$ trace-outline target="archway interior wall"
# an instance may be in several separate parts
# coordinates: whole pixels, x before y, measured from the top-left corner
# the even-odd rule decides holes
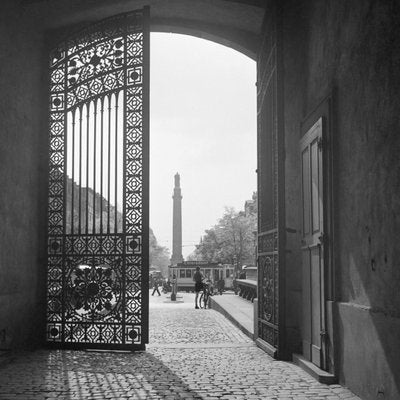
[[[37,21],[39,29],[50,32],[52,40],[57,43],[61,41],[71,33],[105,18],[149,6],[151,11],[150,16],[150,30],[154,32],[166,32],[187,34],[213,41],[232,48],[254,59],[259,49],[261,28],[265,11],[263,1],[255,0],[251,2],[246,1],[206,0],[174,0],[166,2],[161,2],[157,0],[104,0],[94,3],[88,3],[81,0],[74,0],[72,5],[70,0],[56,0],[50,3],[40,0],[24,0],[22,9],[24,13]]]
[[[333,155],[332,229],[328,238],[334,251],[332,257],[333,274],[328,289],[332,303],[336,371],[341,382],[365,399],[373,399],[382,392],[387,399],[400,398],[400,358],[398,342],[400,331],[400,308],[398,262],[400,256],[397,243],[399,242],[398,217],[400,211],[398,155],[400,148],[400,138],[397,133],[400,111],[398,96],[400,88],[400,77],[394,72],[393,63],[400,53],[398,41],[399,12],[395,13],[388,3],[368,1],[352,3],[329,2],[329,5],[315,1],[304,3],[290,1],[285,3],[284,18],[285,116],[286,158],[285,165],[286,219],[287,227],[296,230],[287,234],[287,287],[294,295],[286,298],[291,302],[295,301],[299,289],[295,283],[300,273],[299,259],[301,215],[299,204],[301,199],[301,160],[299,151],[300,125],[328,95],[332,93],[332,139],[328,144]]]
[[[43,35],[37,32],[34,23],[28,19],[16,17],[20,11],[14,1],[9,1],[1,3],[0,22],[0,40],[2,73],[0,75],[1,96],[0,103],[1,116],[0,121],[0,186],[0,349],[36,346],[42,338],[44,301],[43,295],[44,281],[46,212],[47,140],[46,109],[43,105],[47,102],[45,66],[42,58],[45,54]]]

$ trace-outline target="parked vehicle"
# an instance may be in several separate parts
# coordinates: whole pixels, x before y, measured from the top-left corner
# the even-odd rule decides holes
[[[199,265],[201,272],[205,279],[211,281],[214,290],[222,286],[222,283],[218,284],[222,279],[224,283],[221,292],[224,290],[233,288],[233,273],[234,269],[233,265],[229,264],[213,263],[201,261],[187,261],[185,262],[179,263],[175,266],[169,266],[169,276],[172,277],[174,273],[177,278],[178,290],[183,291],[194,291],[194,285],[193,276],[196,269]]]

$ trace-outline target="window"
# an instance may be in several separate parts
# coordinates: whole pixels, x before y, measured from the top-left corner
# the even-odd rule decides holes
[[[192,277],[192,273],[191,269],[187,269],[186,272],[186,278],[191,278]]]
[[[220,271],[217,269],[215,269],[214,272],[214,281],[218,281],[220,278]]]
[[[226,278],[229,278],[230,276],[230,269],[226,269]]]
[[[185,270],[183,269],[178,270],[180,271],[179,277],[181,278],[185,278]]]

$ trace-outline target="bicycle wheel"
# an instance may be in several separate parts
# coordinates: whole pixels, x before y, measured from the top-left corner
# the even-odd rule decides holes
[[[199,307],[202,308],[203,308],[204,293],[202,292],[199,297]]]
[[[199,298],[199,307],[202,308],[206,308],[207,304],[207,298],[208,296],[203,292],[202,292]]]
[[[208,308],[207,307],[209,298],[209,294],[206,292],[204,295],[204,309]]]

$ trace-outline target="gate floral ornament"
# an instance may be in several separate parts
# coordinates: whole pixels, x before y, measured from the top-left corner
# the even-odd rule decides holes
[[[103,319],[107,315],[113,312],[113,319],[123,319],[119,309],[121,305],[122,286],[119,274],[116,272],[119,268],[105,264],[97,265],[80,264],[74,268],[68,278],[67,288],[68,298],[67,302],[69,309],[66,315],[67,319],[72,318],[74,313],[78,314],[80,317],[93,320]],[[120,260],[116,260],[115,264],[120,264]]]
[[[262,269],[263,273],[262,280],[262,289],[264,295],[262,299],[262,313],[263,317],[266,321],[271,322],[273,316],[274,294],[274,276],[273,261],[271,257],[265,257],[264,264]]]

